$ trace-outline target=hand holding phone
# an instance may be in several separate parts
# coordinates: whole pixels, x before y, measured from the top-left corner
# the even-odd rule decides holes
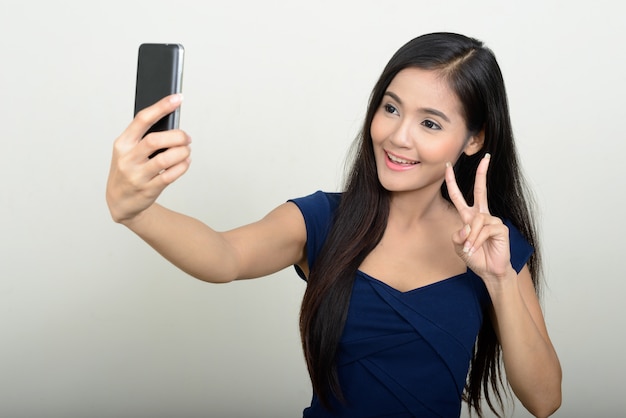
[[[135,101],[134,115],[143,109],[155,103],[166,96],[182,92],[182,79],[184,56],[184,47],[180,44],[169,44],[145,43],[140,45],[138,55]],[[177,108],[174,112],[164,117],[153,125],[145,134],[179,128],[180,108]],[[149,156],[150,159],[165,149],[161,149]]]

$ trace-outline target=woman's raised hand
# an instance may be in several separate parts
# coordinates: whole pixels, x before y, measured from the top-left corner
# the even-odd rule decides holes
[[[509,233],[508,229],[499,218],[493,216],[489,213],[487,194],[487,173],[490,159],[490,155],[486,154],[479,164],[476,173],[474,188],[474,205],[470,207],[465,200],[457,184],[452,166],[447,163],[445,178],[450,198],[460,215],[464,225],[462,229],[453,234],[452,239],[457,253],[465,262],[467,266],[484,280],[496,279],[504,277],[511,271]]]
[[[128,127],[115,141],[106,191],[106,199],[112,217],[117,223],[131,220],[153,204],[165,187],[173,182],[186,172],[190,164],[190,138],[182,129],[151,133],[142,138],[151,126],[166,115],[174,111],[182,103],[182,96],[178,94],[166,97],[155,104],[139,112]],[[149,156],[159,149],[168,149],[150,159]]]

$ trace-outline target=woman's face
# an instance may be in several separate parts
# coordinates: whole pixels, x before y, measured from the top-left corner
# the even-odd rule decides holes
[[[457,97],[437,71],[408,68],[399,72],[389,85],[372,121],[371,132],[379,180],[385,189],[394,192],[404,192],[428,188],[439,189],[443,181],[446,162],[454,163],[463,151],[470,155],[479,150],[482,143],[479,137],[469,137],[460,102]]]

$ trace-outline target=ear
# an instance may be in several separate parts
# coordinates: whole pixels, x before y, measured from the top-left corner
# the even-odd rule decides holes
[[[473,155],[482,149],[484,142],[484,127],[476,134],[469,137],[463,150],[464,153],[469,156]]]

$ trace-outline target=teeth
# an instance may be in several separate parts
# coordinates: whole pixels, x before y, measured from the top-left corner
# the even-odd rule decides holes
[[[402,164],[417,164],[417,162],[413,161],[404,160],[396,157],[388,153],[387,154],[389,159],[395,163]]]

